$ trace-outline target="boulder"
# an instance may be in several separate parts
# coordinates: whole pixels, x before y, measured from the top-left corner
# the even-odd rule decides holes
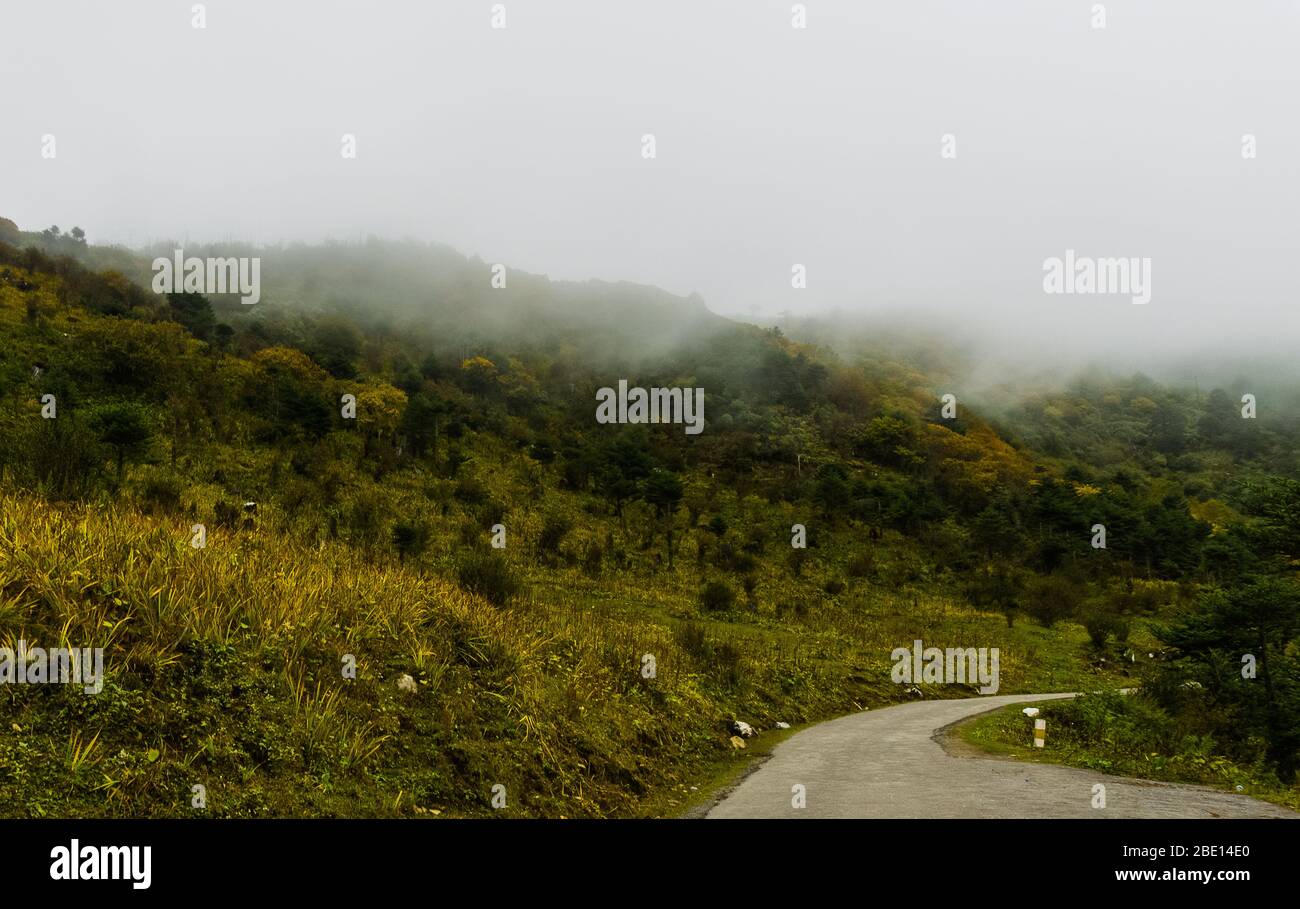
[[[737,720],[732,720],[730,728],[733,733],[744,738],[753,737],[756,733],[755,729],[750,724]]]

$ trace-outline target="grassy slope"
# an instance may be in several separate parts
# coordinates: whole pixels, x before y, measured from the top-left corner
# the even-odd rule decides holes
[[[499,610],[436,577],[337,545],[307,546],[264,530],[211,533],[206,549],[191,548],[187,522],[154,519],[126,509],[62,507],[8,493],[0,498],[0,622],[6,642],[94,644],[107,648],[108,682],[98,697],[62,685],[0,688],[0,715],[13,734],[0,737],[0,806],[20,815],[185,815],[192,785],[206,785],[211,815],[390,815],[434,808],[447,815],[486,814],[493,784],[507,786],[507,815],[637,815],[647,810],[670,813],[689,785],[713,778],[731,757],[725,721],[737,714],[761,726],[817,719],[900,696],[888,680],[887,651],[917,623],[886,596],[850,622],[828,605],[811,613],[806,630],[705,619],[706,643],[685,649],[672,629],[689,610],[684,604],[593,600],[564,585],[541,586],[515,609]],[[996,639],[1003,648],[1003,690],[1065,687],[1091,677],[1077,660],[1083,632],[1055,634],[1030,625],[1004,632],[1001,618],[932,605],[925,621],[933,638]],[[417,695],[399,695],[394,680],[404,671],[420,680]],[[358,679],[343,680],[339,662],[347,652],[357,656]],[[653,680],[639,673],[641,654],[655,653],[658,670]],[[716,657],[719,644],[737,649],[734,667]]]

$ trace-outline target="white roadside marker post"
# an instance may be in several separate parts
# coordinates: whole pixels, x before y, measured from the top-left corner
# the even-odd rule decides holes
[[[1034,721],[1034,748],[1043,748],[1045,745],[1046,720],[1041,718]]]

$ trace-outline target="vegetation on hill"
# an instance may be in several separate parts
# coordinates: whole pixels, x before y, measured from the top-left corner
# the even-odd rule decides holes
[[[1000,647],[1002,691],[1106,687],[1140,678],[1171,716],[1193,717],[1205,753],[1261,763],[1292,786],[1299,747],[1296,422],[1285,417],[1241,418],[1238,389],[1169,389],[1145,377],[1088,379],[1063,389],[981,399],[928,372],[926,361],[847,342],[835,351],[711,316],[700,304],[629,286],[559,285],[510,273],[511,294],[492,295],[487,266],[442,251],[417,271],[427,248],[376,243],[340,250],[268,250],[261,304],[148,290],[148,256],[98,248],[53,230],[0,243],[0,646],[105,646],[109,682],[94,698],[60,685],[0,687],[0,803],[16,814],[190,814],[192,785],[207,786],[211,814],[489,814],[493,785],[504,785],[510,815],[618,815],[662,811],[731,754],[729,720],[802,722],[914,695],[889,682],[890,651],[921,637],[929,646]],[[606,426],[594,421],[595,390],[625,380],[642,387],[703,386],[706,430],[692,437],[680,425]],[[941,394],[961,399],[955,419],[941,414]],[[922,696],[953,696],[954,686],[921,686]],[[1256,658],[1256,677],[1241,677],[1244,653]],[[792,547],[794,525],[806,527],[807,548]]]

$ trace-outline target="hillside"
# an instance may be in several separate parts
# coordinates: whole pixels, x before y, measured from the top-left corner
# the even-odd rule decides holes
[[[255,256],[261,260],[262,302],[255,306],[241,306],[237,294],[214,295],[209,300],[224,321],[235,325],[292,318],[304,312],[319,316],[342,314],[362,327],[413,336],[426,345],[456,341],[469,348],[494,343],[510,344],[514,349],[571,347],[590,361],[601,361],[615,351],[618,363],[662,355],[690,340],[705,340],[734,324],[710,312],[699,297],[678,297],[656,288],[629,283],[556,281],[501,265],[499,275],[491,264],[441,245],[371,239],[354,244],[254,246],[165,243],[138,251],[93,245],[53,228],[40,232],[0,231],[0,241],[39,250],[56,259],[68,257],[95,271],[116,271],[147,290],[153,280],[152,262],[159,257],[170,259],[182,247],[186,257]]]
[[[891,650],[923,637],[927,645],[1001,648],[1001,693],[1145,683],[1157,705],[1225,758],[1290,781],[1296,758],[1296,421],[1240,418],[1237,389],[1167,388],[1144,377],[1090,377],[1060,391],[958,395],[954,419],[940,412],[952,382],[923,360],[846,338],[837,351],[711,316],[701,303],[624,285],[570,285],[510,272],[507,292],[489,289],[489,266],[433,249],[427,282],[414,264],[428,251],[403,245],[281,250],[263,261],[264,301],[253,306],[148,290],[148,256],[49,237],[27,250],[0,242],[0,646],[104,646],[106,691],[91,699],[65,686],[6,686],[0,693],[8,735],[0,740],[0,797],[7,813],[42,815],[188,815],[191,785],[205,785],[213,815],[490,814],[493,785],[507,787],[507,814],[593,816],[671,813],[733,757],[732,718],[769,729],[954,688],[890,682]],[[595,422],[595,391],[618,383],[705,388],[705,432],[691,437],[679,425],[613,426]],[[1264,657],[1270,688],[1234,678],[1241,646]],[[1106,525],[1106,548],[1094,547],[1094,524]]]

